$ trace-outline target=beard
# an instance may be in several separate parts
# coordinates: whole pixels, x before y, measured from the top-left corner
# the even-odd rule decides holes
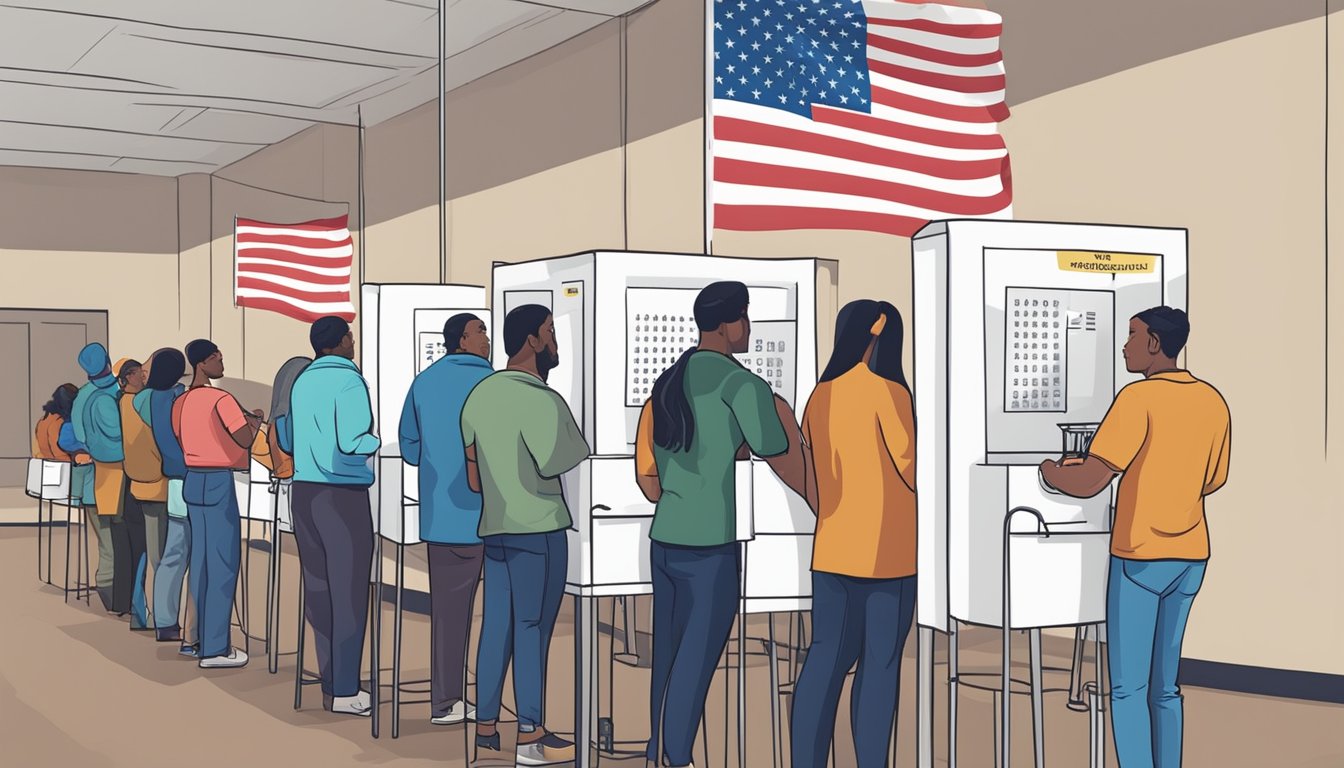
[[[543,381],[548,381],[549,373],[558,366],[560,362],[558,352],[547,349],[537,353],[536,358],[536,362],[537,370]]]

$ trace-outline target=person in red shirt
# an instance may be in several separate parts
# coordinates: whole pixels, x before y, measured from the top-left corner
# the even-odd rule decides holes
[[[249,659],[245,651],[231,646],[230,620],[239,571],[241,530],[239,508],[234,489],[232,471],[248,469],[249,449],[261,425],[263,413],[259,409],[247,414],[229,392],[212,387],[209,382],[224,377],[223,354],[213,342],[200,338],[186,345],[186,358],[194,373],[191,388],[174,402],[172,412],[173,430],[179,439],[185,459],[186,473],[183,489],[192,535],[189,588],[197,606],[201,669],[243,667]]]

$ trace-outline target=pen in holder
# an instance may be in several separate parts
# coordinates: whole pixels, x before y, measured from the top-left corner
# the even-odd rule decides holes
[[[1061,466],[1069,466],[1083,463],[1087,458],[1091,443],[1100,425],[1096,423],[1058,423],[1062,433],[1063,443],[1060,462]]]

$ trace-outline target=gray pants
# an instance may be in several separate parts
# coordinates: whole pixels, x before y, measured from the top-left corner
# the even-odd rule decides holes
[[[431,645],[432,717],[446,716],[455,704],[463,699],[466,658],[474,609],[474,602],[484,559],[484,544],[458,545],[427,543],[431,607]]]
[[[109,598],[114,580],[114,552],[112,530],[115,518],[98,514],[96,507],[86,505],[84,509],[88,520],[92,527],[97,539],[98,560],[95,577],[95,584],[99,589],[107,591]]]
[[[167,529],[167,502],[139,501],[144,520],[147,569],[144,576],[147,598],[152,616],[156,608],[154,599],[156,580],[166,543]]]
[[[369,589],[374,547],[374,536],[367,488],[298,482],[292,482],[292,516],[302,571],[306,618],[313,631],[323,694],[346,698],[359,693],[362,656],[369,609]]]

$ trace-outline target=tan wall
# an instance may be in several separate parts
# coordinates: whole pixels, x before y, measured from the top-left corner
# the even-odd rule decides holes
[[[173,215],[178,185],[174,179],[78,171],[0,168],[0,261],[5,266],[0,284],[0,307],[100,310],[108,311],[108,344],[113,359],[126,356],[142,359],[175,338],[184,301],[178,280],[178,244]]]

